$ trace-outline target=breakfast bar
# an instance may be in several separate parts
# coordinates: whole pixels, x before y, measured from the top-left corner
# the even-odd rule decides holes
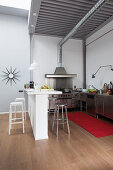
[[[49,90],[39,90],[30,89],[26,90],[26,92],[28,96],[28,110],[31,124],[33,132],[33,133],[35,140],[48,139],[48,105],[49,101],[48,100],[48,96],[51,94],[62,94],[62,92],[61,91]]]

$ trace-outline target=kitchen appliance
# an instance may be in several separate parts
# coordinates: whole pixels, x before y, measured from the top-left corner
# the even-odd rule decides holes
[[[64,67],[56,67],[54,74],[45,74],[45,78],[73,78],[78,75],[76,74],[67,74],[67,73]]]
[[[62,91],[62,93],[71,93],[72,92],[72,88],[58,88],[55,90],[60,91]]]
[[[30,88],[34,89],[34,81],[30,81]]]
[[[67,73],[64,67],[62,67],[62,59],[59,58],[60,57],[58,53],[58,60],[57,66],[55,70],[54,74],[45,74],[46,82],[50,87],[54,89],[63,88],[67,89],[68,88],[72,88],[73,86],[73,79],[76,75],[77,77],[77,74],[67,74]]]
[[[77,93],[73,92],[69,93],[71,92],[67,93],[64,93],[56,95],[49,95],[49,99],[51,99],[50,102],[50,109],[54,109],[55,107],[55,103],[57,99],[58,103],[66,103],[67,104],[67,108],[74,108],[79,107],[79,93],[75,92]]]

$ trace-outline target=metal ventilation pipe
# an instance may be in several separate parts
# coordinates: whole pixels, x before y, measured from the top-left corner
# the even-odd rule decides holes
[[[102,4],[108,0],[100,0],[93,6],[95,7],[92,7],[88,13],[79,21],[77,25],[75,25],[75,27],[61,40],[58,45],[58,56],[56,57],[58,57],[57,61],[58,67],[62,67],[62,46],[67,40],[73,36],[80,27],[83,23],[84,25],[84,21],[85,23],[87,19],[100,7],[101,7]]]
[[[62,45],[61,47],[58,43],[57,48],[57,65],[58,67],[62,67]]]

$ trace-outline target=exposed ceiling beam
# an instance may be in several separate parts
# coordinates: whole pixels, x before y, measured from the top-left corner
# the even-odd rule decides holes
[[[55,1],[51,0],[43,0],[44,2],[48,2],[49,3],[50,2],[56,4],[64,4],[64,3],[68,5],[71,5],[69,4],[80,6],[78,5],[82,6],[80,5],[85,5],[89,7],[89,5],[95,5],[93,4],[97,2],[95,1],[96,2],[89,0],[90,1],[82,0],[75,0],[77,1],[71,0],[59,0]]]
[[[47,27],[39,27],[34,30],[38,30],[42,31],[43,30],[44,31],[45,29],[45,32],[49,30],[49,31],[58,32],[64,32],[62,33],[67,32],[67,33],[72,29],[70,28],[54,27],[52,29],[51,27],[45,28]]]
[[[61,33],[57,34],[53,34],[52,31],[50,35],[50,33],[45,33],[39,32],[41,33],[34,33],[34,35],[38,35],[45,36],[58,37],[60,38],[65,37],[60,34]],[[76,39],[81,40],[83,39],[78,37]],[[75,38],[72,37],[71,39],[75,39]]]
[[[56,22],[52,21],[54,22],[50,21],[46,21],[42,20],[44,21],[37,22],[36,28],[38,28],[40,26],[45,26],[47,29],[47,26],[51,26],[52,24],[52,27],[55,26],[55,25],[61,27],[59,26],[72,27],[76,24],[74,23],[70,23],[60,22]],[[92,27],[93,26],[97,26],[100,24],[96,23],[91,23],[89,22],[86,26],[85,23],[82,27],[82,28],[86,27],[84,28],[91,26]]]
[[[57,25],[52,25],[52,26],[51,28],[51,24],[47,24],[45,28],[45,25],[43,24],[39,24],[41,25],[37,25],[39,26],[34,29],[38,29],[42,30],[40,29],[49,30],[51,29],[52,30],[50,31],[55,30],[59,29],[57,30],[62,31],[67,30],[67,31],[72,29],[73,27],[73,25],[67,25],[69,26],[61,25],[59,27],[58,23]],[[86,28],[85,26],[79,29],[78,30],[77,32],[83,31],[82,32],[89,29],[94,29],[98,26],[94,25],[88,25]]]
[[[66,11],[71,13],[74,12],[78,12],[82,11],[83,12],[84,11],[85,12],[89,11],[88,10],[87,6],[86,8],[82,7],[81,8],[77,7],[76,8],[72,5],[68,5],[68,7],[60,6],[59,6],[55,5],[57,6],[45,4],[40,6],[43,8],[49,10],[49,9],[52,10],[52,9],[56,11],[63,11],[61,10]]]
[[[58,14],[52,14],[52,15],[48,13],[45,12],[40,14],[39,15],[38,19],[43,19],[44,18],[58,20],[62,20],[63,18],[64,21],[68,21],[73,22],[77,19],[79,19],[80,21],[81,17],[82,16],[74,16],[70,18],[69,16],[65,16],[65,18],[62,14],[62,16]]]
[[[76,14],[76,16],[80,16],[83,17],[86,13],[87,12],[81,13],[79,13],[79,12],[74,14],[70,13],[67,12],[67,13],[63,11],[58,11],[58,12],[53,9],[49,10],[48,10],[41,8],[40,11],[41,13],[45,13],[54,15],[55,13],[58,17],[58,15],[61,16],[71,17],[74,18],[75,16],[74,15]]]
[[[81,15],[77,15],[82,11],[82,14],[84,10],[84,15],[89,11],[85,9],[80,8],[82,9],[79,9],[75,10],[77,9],[73,10],[71,10],[73,9],[69,10],[71,8],[68,8],[68,10],[66,9],[64,7],[60,9],[56,7],[52,7],[48,6],[50,7],[46,7],[42,5],[41,6],[40,11],[43,12],[41,11],[51,13],[55,14],[58,13],[61,15],[63,14],[63,15],[67,14],[65,15],[71,16],[71,14],[73,18],[74,14],[75,16],[77,12],[78,14],[76,15],[80,16]],[[105,9],[101,9],[103,10],[98,11],[97,15],[100,16],[112,15],[113,14],[113,10],[109,9],[110,10]]]
[[[55,34],[62,35],[64,37],[67,32],[68,34],[68,31],[66,31],[60,32],[60,30],[58,34],[58,31],[54,30],[55,31],[47,30],[42,30],[41,28],[40,33],[42,32],[46,34],[46,33]],[[38,30],[36,30],[36,33],[38,33]]]
[[[41,23],[47,24],[46,23],[51,23],[52,25],[53,23],[59,23],[59,24],[71,24],[72,26],[73,22],[71,21],[61,19],[61,20],[58,19],[57,21],[56,19],[51,19],[51,18],[48,18],[48,19],[47,18],[38,19],[38,21],[37,21],[37,25]],[[76,22],[79,20],[76,20]],[[74,20],[75,21],[75,20]],[[74,23],[75,23],[75,22]]]
[[[64,3],[62,4],[60,3],[59,5],[59,3],[55,1],[50,1],[52,2],[47,2],[43,3],[44,6],[48,6],[57,8],[62,9],[63,8],[67,10],[72,10],[81,9],[81,7],[86,9],[89,10],[89,6],[90,7],[92,6],[90,5],[91,6],[86,5],[81,4],[79,7],[78,5],[78,9],[76,4],[72,5],[74,4],[68,4]]]

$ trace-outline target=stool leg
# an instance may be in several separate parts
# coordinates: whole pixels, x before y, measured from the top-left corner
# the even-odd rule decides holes
[[[24,132],[24,115],[23,104],[22,107],[22,118],[23,130],[23,134]]]
[[[49,104],[48,115],[48,120],[50,120],[50,102],[49,100]]]
[[[62,107],[62,116],[63,126],[63,130],[64,128],[64,116],[63,109],[63,105]]]
[[[69,135],[70,135],[70,131],[68,119],[67,111],[67,107],[65,106],[66,118],[67,122],[67,126]]]
[[[57,108],[55,107],[53,120],[52,129],[53,131],[54,127],[55,115],[57,111]]]
[[[10,105],[9,116],[9,134],[10,136],[11,124],[12,114],[12,110]]]
[[[15,107],[15,119],[16,117],[16,105]]]
[[[59,126],[58,128],[59,124],[59,107],[58,105],[57,114],[57,138],[58,136],[58,130]]]
[[[26,121],[26,108],[25,99],[24,101],[24,109],[25,119]]]

